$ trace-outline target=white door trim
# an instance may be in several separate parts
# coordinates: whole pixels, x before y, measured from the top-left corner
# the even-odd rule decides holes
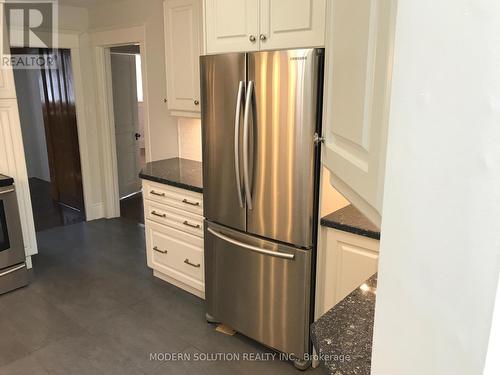
[[[92,186],[98,181],[92,181],[91,167],[88,137],[87,134],[87,122],[85,108],[86,108],[81,64],[80,57],[80,39],[79,34],[71,31],[59,31],[58,49],[70,49],[74,83],[78,138],[79,142],[79,148],[81,164],[82,182],[86,220],[93,220],[102,217],[99,207],[95,210],[95,205],[92,204],[91,198]],[[45,48],[41,42],[39,46],[33,45],[29,47]],[[12,47],[25,47],[21,46],[13,45]]]
[[[151,154],[149,126],[149,111],[147,71],[146,67],[147,57],[145,38],[145,26],[99,31],[91,32],[91,42],[95,55],[97,75],[96,86],[98,98],[98,117],[101,124],[101,145],[103,160],[102,160],[104,183],[104,194],[105,216],[109,218],[120,216],[118,176],[114,117],[111,78],[111,70],[109,50],[110,47],[135,43],[140,45],[142,73],[143,80],[144,132],[147,162],[151,160]]]

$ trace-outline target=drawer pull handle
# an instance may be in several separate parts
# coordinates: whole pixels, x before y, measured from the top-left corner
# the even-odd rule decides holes
[[[155,211],[152,211],[151,214],[158,217],[165,218],[166,218],[166,214],[160,214]]]
[[[161,250],[156,246],[152,248],[154,249],[153,250],[160,253],[165,254],[169,253],[168,252],[167,250]]]
[[[195,264],[190,262],[189,259],[186,258],[184,262],[184,263],[196,268],[200,268],[202,266],[199,264]]]
[[[187,221],[185,221],[182,223],[186,226],[197,229],[200,229],[201,227],[200,225],[196,225],[192,224]]]
[[[150,193],[151,194],[156,196],[165,197],[165,193],[159,193],[153,190],[151,190]]]
[[[194,206],[200,206],[200,203],[198,202],[192,202],[186,199],[182,199],[184,200],[182,202],[186,204],[188,204]]]

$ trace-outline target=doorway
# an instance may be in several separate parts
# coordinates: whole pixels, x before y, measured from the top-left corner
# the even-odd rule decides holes
[[[40,67],[35,69],[15,69],[14,74],[28,175],[36,232],[59,226],[69,225],[86,220],[76,112],[73,72],[71,66],[71,53],[69,49],[48,50],[44,49],[12,48],[12,54],[55,56],[57,63],[57,68]]]
[[[111,80],[113,100],[113,109],[116,149],[118,180],[118,186],[120,201],[120,216],[144,224],[144,217],[141,184],[139,173],[145,165],[146,153],[144,137],[144,105],[140,47],[137,43],[129,45],[116,46],[109,48],[110,56]]]

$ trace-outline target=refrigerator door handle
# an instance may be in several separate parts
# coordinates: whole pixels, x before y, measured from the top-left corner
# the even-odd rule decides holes
[[[250,111],[252,104],[254,82],[249,80],[246,96],[246,100],[244,116],[243,143],[243,157],[244,181],[246,198],[248,209],[253,210],[251,191],[249,173],[249,133],[249,119]]]
[[[244,92],[244,81],[240,81],[239,86],[236,103],[235,125],[234,136],[234,145],[235,167],[236,185],[238,192],[238,199],[240,207],[242,208],[244,207],[243,203],[241,182],[240,179],[241,175],[240,172],[240,161],[239,157],[240,153],[239,148],[239,138],[240,124],[241,106],[242,96]]]
[[[207,228],[208,231],[215,236],[223,240],[239,247],[247,249],[251,251],[265,255],[272,256],[285,259],[292,260],[295,258],[295,254],[284,253],[272,251],[260,248],[256,246],[250,245],[236,240],[220,233],[210,228]]]

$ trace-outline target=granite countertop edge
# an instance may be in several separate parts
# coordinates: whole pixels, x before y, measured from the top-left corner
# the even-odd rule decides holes
[[[183,189],[199,193],[203,193],[202,174],[202,163],[200,162],[176,157],[167,159],[150,162],[146,163],[145,167],[140,171],[139,176],[142,179]]]
[[[380,240],[380,229],[367,218],[367,217],[351,204],[347,206],[335,211],[321,219],[320,224],[325,227],[331,228],[378,240]]]
[[[139,175],[140,178],[142,179],[151,181],[176,187],[199,193],[203,193],[203,188],[192,185],[187,184],[160,177],[147,174],[145,174],[141,171]]]

